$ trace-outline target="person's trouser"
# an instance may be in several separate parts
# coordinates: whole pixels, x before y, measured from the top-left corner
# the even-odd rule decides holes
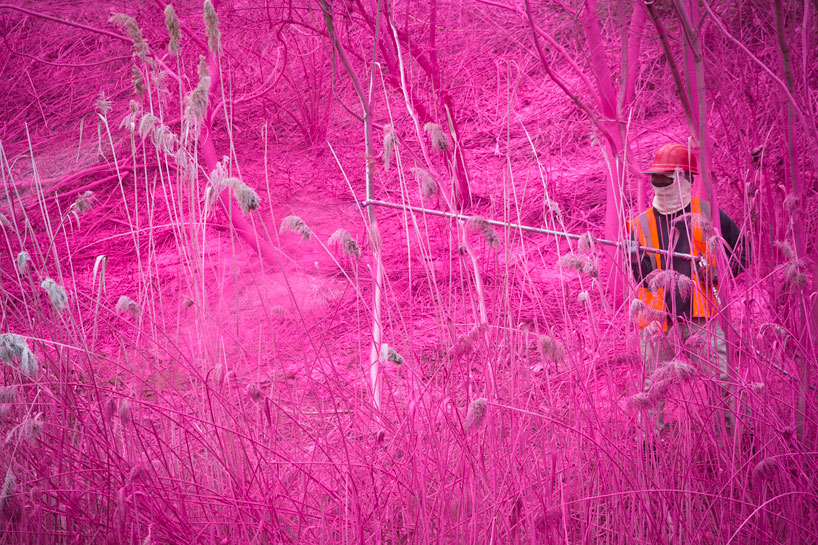
[[[718,412],[722,414],[727,433],[731,434],[734,427],[734,413],[733,382],[728,365],[726,337],[718,321],[694,318],[689,321],[680,322],[672,325],[666,334],[652,332],[647,328],[640,331],[640,351],[645,367],[645,378],[644,387],[646,392],[651,388],[651,376],[661,364],[686,351],[697,368],[697,372],[704,377],[714,379],[712,386],[707,388],[709,401]],[[658,432],[664,427],[664,402],[660,402],[655,409],[648,412]],[[719,430],[721,417],[716,423]]]

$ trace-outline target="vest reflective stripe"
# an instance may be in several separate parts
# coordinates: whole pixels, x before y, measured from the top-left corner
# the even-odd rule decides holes
[[[697,221],[691,221],[691,227],[690,254],[697,257],[701,256],[706,263],[715,264],[717,260],[709,252],[703,226],[709,223],[711,210],[709,202],[693,198],[691,202],[691,217]],[[631,223],[631,227],[635,229],[635,233],[640,245],[661,250],[654,208],[649,208]],[[716,300],[710,289],[695,276],[692,300],[692,317],[710,318],[718,312]],[[649,309],[666,312],[664,289],[661,288],[655,291],[651,291],[643,284],[637,291],[639,297]],[[663,256],[659,254],[648,254],[654,270],[661,269]],[[648,321],[640,318],[638,324],[641,329],[649,325]],[[663,328],[666,332],[668,323],[666,319]]]

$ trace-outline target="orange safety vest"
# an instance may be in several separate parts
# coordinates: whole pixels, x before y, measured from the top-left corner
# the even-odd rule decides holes
[[[638,241],[641,246],[660,249],[659,237],[654,210],[652,206],[629,223],[630,229],[634,230]],[[710,289],[702,283],[699,278],[695,275],[692,309],[692,318],[712,318],[718,311],[718,306],[715,298]],[[691,246],[690,253],[695,257],[702,257],[706,263],[716,264],[715,257],[708,251],[707,244],[700,222],[691,222],[692,227]],[[651,291],[643,284],[637,290],[638,295],[648,308],[667,313],[664,289],[660,288],[656,291]],[[694,198],[691,201],[691,213],[694,217],[698,214],[709,220],[711,211],[709,202]],[[663,261],[667,256],[660,254],[648,253],[654,270],[661,269]],[[638,322],[639,328],[645,328],[651,323],[643,317]],[[667,331],[669,321],[665,320],[662,328]]]

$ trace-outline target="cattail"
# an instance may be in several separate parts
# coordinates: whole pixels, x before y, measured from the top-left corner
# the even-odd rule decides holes
[[[247,396],[253,401],[259,401],[263,396],[263,394],[256,383],[252,383],[247,385],[246,392]]]
[[[337,229],[328,240],[329,245],[337,244],[340,245],[345,255],[352,257],[356,260],[360,259],[361,252],[357,242],[351,235],[349,232],[342,228]]]
[[[121,421],[124,425],[128,425],[131,421],[131,415],[130,400],[126,399],[122,401],[119,407],[119,416]]]
[[[121,295],[116,303],[116,307],[117,312],[122,313],[126,313],[130,314],[134,316],[138,316],[141,311],[140,305],[132,299],[125,295]]]
[[[424,130],[429,134],[432,144],[432,148],[442,152],[446,151],[450,146],[449,141],[442,127],[439,124],[428,122],[424,126]]]
[[[109,21],[120,28],[123,28],[133,43],[134,54],[143,61],[146,61],[146,56],[148,52],[148,48],[143,38],[142,33],[136,21],[133,17],[120,13],[114,13],[109,19]]]
[[[561,342],[547,335],[541,335],[538,339],[538,348],[544,361],[548,361],[556,363],[561,363],[564,359],[564,348]]]
[[[251,211],[259,209],[260,204],[260,199],[256,191],[240,180],[236,178],[230,178],[225,181],[230,185],[243,213],[246,215]]]
[[[131,73],[131,78],[135,93],[141,98],[144,96],[145,90],[144,79],[141,70],[134,66]]]
[[[467,226],[470,228],[479,232],[490,247],[496,247],[500,245],[500,240],[492,225],[486,220],[479,216],[473,216],[468,219]]]
[[[566,254],[559,259],[558,264],[563,268],[572,269],[592,278],[598,277],[598,269],[596,263],[591,257],[586,255]]]
[[[17,269],[20,274],[24,274],[28,269],[28,265],[31,260],[30,254],[26,251],[22,251],[18,253],[16,260]]]
[[[49,277],[42,282],[40,287],[46,292],[52,304],[56,309],[61,310],[66,308],[68,304],[66,292],[64,288],[56,283],[54,280]]]
[[[106,94],[104,90],[101,90],[94,104],[96,109],[101,115],[105,116],[110,111],[112,107],[112,103],[110,99]]]
[[[12,496],[14,495],[16,487],[16,479],[10,467],[9,467],[5,476],[3,485],[2,490],[0,493],[0,506],[5,506]]]
[[[384,168],[387,172],[390,166],[390,162],[393,150],[398,144],[398,138],[391,124],[384,125]]]
[[[469,405],[464,423],[464,427],[467,433],[479,429],[484,422],[487,410],[487,398],[479,398],[472,401]]]
[[[208,37],[208,46],[213,55],[217,55],[221,47],[220,40],[219,20],[211,0],[204,0],[203,13],[206,29],[206,33]]]
[[[778,461],[774,458],[766,458],[756,464],[753,470],[753,480],[756,482],[762,482],[772,480],[777,475],[780,468]]]
[[[544,216],[544,220],[547,220],[549,214],[553,214],[555,219],[558,221],[562,221],[563,215],[560,206],[557,202],[550,199],[546,199],[544,203],[545,211]]]
[[[590,232],[586,232],[581,235],[578,241],[578,251],[581,253],[591,253],[595,252],[596,248],[596,238]]]
[[[84,214],[85,213],[92,208],[92,199],[95,192],[88,190],[81,194],[77,198],[72,205],[71,208],[80,214]]]
[[[309,240],[312,236],[312,234],[309,228],[301,218],[297,216],[292,215],[284,218],[282,221],[280,228],[280,234],[288,230],[301,235],[303,241]]]
[[[398,365],[403,365],[405,362],[404,358],[391,347],[388,344],[384,343],[381,348],[381,359],[385,361],[390,361]]]
[[[429,172],[422,168],[418,167],[413,167],[409,170],[415,175],[416,180],[420,183],[421,193],[424,198],[429,198],[438,192],[438,186],[436,181]]]
[[[165,22],[170,39],[168,49],[171,54],[176,55],[179,53],[180,25],[177,15],[171,4],[168,4],[165,9]]]

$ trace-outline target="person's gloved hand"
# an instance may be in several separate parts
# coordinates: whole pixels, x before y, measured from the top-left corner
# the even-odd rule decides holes
[[[639,246],[633,239],[623,240],[621,244],[624,250],[626,256],[630,262],[634,263],[638,262],[640,258],[638,248],[639,250]]]
[[[705,286],[711,287],[716,285],[718,277],[716,265],[714,264],[702,264],[697,267],[696,272],[698,278],[701,284]]]

